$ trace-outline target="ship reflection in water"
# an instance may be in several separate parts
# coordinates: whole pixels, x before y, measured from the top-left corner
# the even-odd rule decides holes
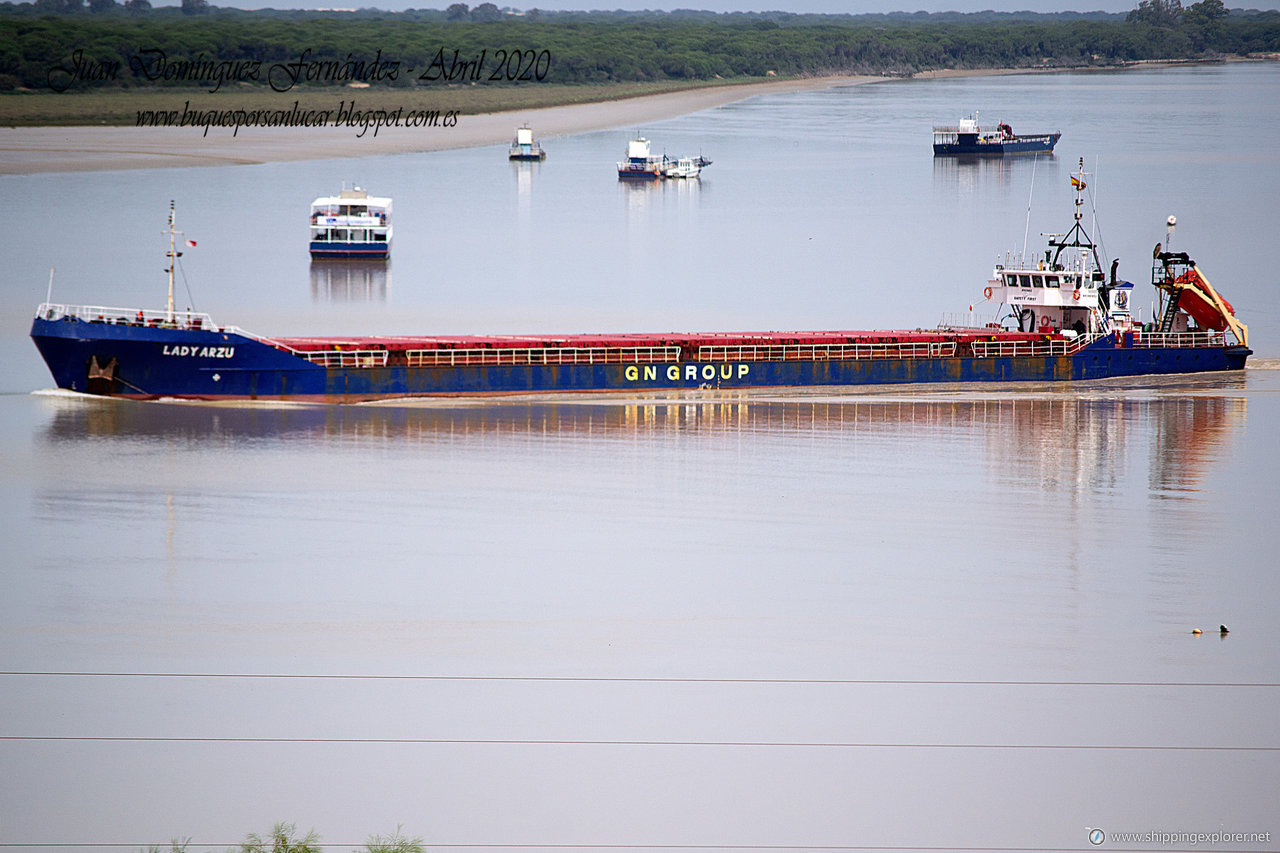
[[[385,302],[391,286],[391,262],[387,260],[344,260],[313,260],[310,265],[310,282],[313,301],[344,302]]]
[[[1043,391],[989,393],[978,390],[940,399],[832,397],[779,399],[777,395],[711,399],[698,397],[646,400],[487,403],[455,406],[449,402],[404,400],[366,406],[273,406],[269,404],[161,404],[87,398],[49,399],[56,410],[44,436],[52,443],[96,442],[103,437],[146,442],[183,437],[195,444],[245,438],[287,439],[292,443],[394,443],[550,435],[571,441],[660,441],[690,434],[748,436],[802,435],[832,441],[909,441],[918,452],[944,459],[964,444],[993,477],[1018,488],[1080,495],[1119,489],[1146,457],[1145,491],[1153,498],[1169,499],[1195,492],[1215,461],[1229,454],[1232,437],[1244,427],[1247,407],[1245,375],[1169,379],[1155,388],[1097,386],[1071,391],[1045,386]]]
[[[618,192],[623,199],[628,212],[633,214],[646,212],[650,209],[659,210],[674,209],[680,211],[691,209],[697,206],[704,188],[702,180],[696,177],[687,179],[671,179],[648,181],[631,180],[618,182]]]
[[[1056,159],[1051,153],[1018,155],[1003,157],[985,157],[973,155],[934,158],[933,163],[933,185],[935,191],[956,190],[967,194],[982,189],[998,188],[1004,190],[1021,188],[1024,193],[1031,187],[1033,175],[1036,182],[1044,181],[1053,182],[1058,172]]]

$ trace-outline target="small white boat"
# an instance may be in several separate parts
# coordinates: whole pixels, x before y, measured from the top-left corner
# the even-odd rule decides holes
[[[698,178],[702,167],[698,158],[680,158],[670,162],[664,173],[665,178],[679,179]]]

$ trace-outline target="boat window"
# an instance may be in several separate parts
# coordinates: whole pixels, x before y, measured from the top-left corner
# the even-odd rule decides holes
[[[1025,274],[1020,274],[1016,276],[1017,280],[1017,284],[1022,287],[1029,287],[1030,285],[1029,277]]]
[[[1059,288],[1060,284],[1059,276],[1055,275],[1048,275],[1045,280],[1045,286],[1051,288]]]
[[[1043,276],[1039,275],[1031,275],[1031,286],[1035,288],[1041,288],[1044,286],[1043,281]]]

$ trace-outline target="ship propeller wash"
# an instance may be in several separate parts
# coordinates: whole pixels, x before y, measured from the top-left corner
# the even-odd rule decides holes
[[[1051,235],[1044,256],[997,265],[986,287],[986,298],[1009,306],[1007,325],[946,325],[933,330],[899,330],[465,336],[266,337],[215,323],[204,313],[162,311],[42,303],[30,333],[60,389],[134,399],[289,400],[347,403],[395,398],[603,393],[643,396],[727,394],[762,388],[806,388],[919,383],[1065,381],[1243,369],[1249,354],[1247,328],[1190,257],[1156,246],[1152,282],[1164,300],[1157,320],[1143,326],[1130,312],[1133,284],[1105,276],[1095,245],[1083,228],[1081,212],[1085,173],[1071,176],[1076,190],[1074,226],[1063,235]],[[176,233],[170,216],[170,247]]]

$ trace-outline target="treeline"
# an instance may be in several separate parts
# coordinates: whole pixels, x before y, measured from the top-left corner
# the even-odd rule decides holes
[[[1141,60],[1185,59],[1280,51],[1280,12],[1227,13],[1218,0],[1205,0],[1169,16],[1170,0],[1149,0],[1128,16],[965,16],[818,16],[786,14],[616,13],[603,17],[581,13],[499,13],[491,20],[474,19],[477,11],[460,3],[442,11],[328,13],[230,10],[207,7],[185,14],[175,6],[147,11],[114,5],[96,15],[83,6],[62,14],[35,14],[36,4],[0,4],[0,90],[50,90],[51,79],[72,90],[106,87],[204,85],[189,74],[157,74],[157,68],[210,68],[216,65],[324,63],[349,69],[390,62],[415,72],[377,76],[377,86],[418,86],[451,82],[444,74],[422,75],[446,61],[534,52],[543,59],[538,80],[570,84],[856,73],[908,75],[926,70],[1004,67],[1075,67],[1116,65]],[[336,85],[352,82],[349,73],[312,76],[306,83]],[[234,80],[241,85],[266,85],[265,73],[252,78],[242,73]],[[1134,14],[1155,7],[1161,15]]]

